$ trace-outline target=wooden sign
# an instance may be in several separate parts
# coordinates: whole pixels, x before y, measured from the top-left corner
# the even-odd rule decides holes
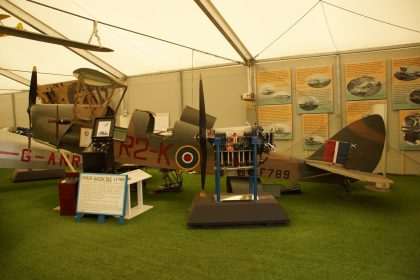
[[[79,180],[78,198],[76,212],[76,218],[79,223],[82,214],[97,214],[99,223],[104,223],[104,215],[120,216],[120,224],[122,224],[124,219],[126,209],[125,204],[127,193],[127,175],[104,174],[92,173],[81,173]]]

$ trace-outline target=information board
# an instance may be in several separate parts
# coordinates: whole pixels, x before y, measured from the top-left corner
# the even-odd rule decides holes
[[[333,95],[332,68],[331,64],[326,66],[298,68],[296,70],[296,82],[297,104],[297,114],[329,113],[333,112]]]
[[[79,184],[77,206],[76,212],[79,214],[95,214],[102,215],[125,216],[125,201],[127,190],[127,175],[104,174],[92,173],[80,173]]]

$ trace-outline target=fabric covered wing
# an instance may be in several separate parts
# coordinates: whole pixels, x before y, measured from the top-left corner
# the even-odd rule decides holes
[[[304,163],[317,168],[341,175],[347,177],[353,178],[358,180],[377,183],[381,183],[392,184],[393,182],[392,180],[384,176],[367,172],[356,170],[351,169],[347,169],[340,165],[334,164],[327,162],[312,160],[305,160]]]

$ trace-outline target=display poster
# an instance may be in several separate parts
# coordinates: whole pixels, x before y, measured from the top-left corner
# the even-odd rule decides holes
[[[410,109],[420,109],[420,57],[416,57],[412,58],[408,58],[392,59],[392,83],[393,105],[393,110]]]
[[[321,147],[328,138],[328,113],[322,114],[303,114],[302,117],[303,132],[304,142],[304,150],[311,150],[309,151],[317,150]]]
[[[127,189],[127,175],[104,174],[88,173],[80,173],[79,184],[77,206],[77,213],[83,213],[96,214],[120,216],[125,216],[125,197]]]
[[[399,110],[400,134],[400,150],[420,150],[420,110]]]
[[[366,116],[374,114],[378,114],[382,116],[384,120],[386,120],[385,116],[386,110],[386,100],[368,100],[364,101],[347,101],[347,125]]]
[[[112,132],[111,131],[112,125],[111,120],[101,120],[103,121],[99,121],[97,125],[97,131],[95,137],[108,137],[112,136]]]
[[[264,131],[273,133],[274,139],[279,140],[283,140],[292,139],[292,118],[293,120],[292,111],[292,104],[284,104],[282,105],[272,105],[258,106],[259,123],[264,129]]]
[[[91,144],[92,138],[91,139],[93,130],[90,128],[81,128],[80,130],[79,147],[87,147]]]
[[[291,76],[290,69],[279,69],[281,70],[265,71],[257,71],[258,99],[258,105],[266,105],[287,104],[291,104]]]
[[[304,68],[300,68],[296,69],[296,81],[297,103],[298,104],[297,111],[298,114],[318,113],[329,113],[333,112],[333,93],[332,70],[332,65],[326,66]]]
[[[382,99],[386,98],[386,60],[379,60],[381,61],[361,62],[362,63],[345,64],[346,100],[350,100]]]

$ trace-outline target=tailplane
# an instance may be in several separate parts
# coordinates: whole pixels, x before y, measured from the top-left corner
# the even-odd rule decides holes
[[[381,158],[384,146],[386,133],[383,118],[379,115],[371,115],[354,122],[345,127],[328,140],[323,146],[308,158],[310,160],[314,160],[334,163],[343,165],[347,169],[358,170],[366,172],[371,172],[375,169]]]

